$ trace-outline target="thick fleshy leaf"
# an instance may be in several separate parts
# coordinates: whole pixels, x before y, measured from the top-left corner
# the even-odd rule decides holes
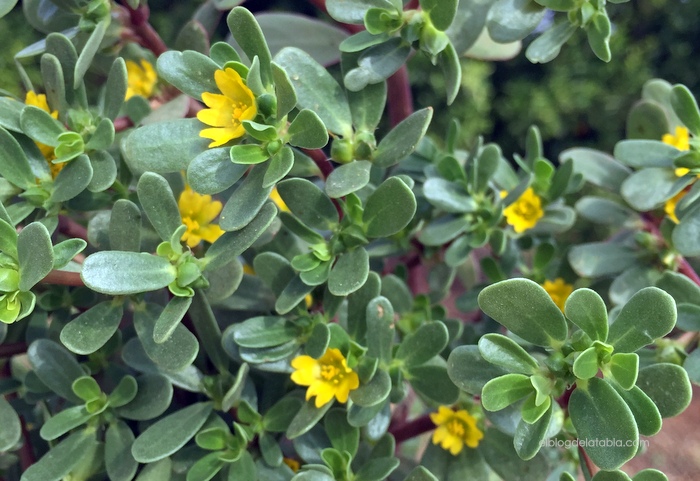
[[[491,285],[482,290],[478,298],[479,305],[485,313],[510,330],[515,334],[536,345],[545,346],[562,343],[567,338],[567,326],[563,315],[549,295],[539,284],[527,279],[511,279]]]
[[[60,345],[48,339],[38,339],[31,344],[27,352],[29,361],[34,369],[34,372],[44,385],[62,397],[76,404],[84,403],[72,390],[72,385],[75,380],[83,376],[84,372],[73,356]]]
[[[673,417],[684,411],[690,403],[692,396],[692,388],[686,370],[677,365],[668,363],[659,363],[640,369],[636,385],[656,404],[662,417]]]
[[[509,372],[524,374],[535,374],[539,368],[539,363],[514,341],[502,335],[493,333],[482,336],[478,343],[479,350],[482,356],[485,360],[502,368]]]
[[[600,296],[594,291],[585,288],[576,290],[566,299],[565,310],[566,317],[570,320],[583,331],[593,340],[605,341],[608,336],[608,327],[607,310],[604,302]]]
[[[19,442],[22,433],[20,420],[17,414],[10,404],[6,401],[4,397],[0,395],[0,425],[4,426],[0,433],[0,451],[7,451]]]
[[[333,267],[328,278],[328,288],[331,293],[337,296],[346,296],[358,290],[366,282],[369,272],[369,257],[367,252],[364,248],[360,246],[349,252],[343,254],[339,256],[337,261]]]
[[[135,460],[142,463],[151,463],[162,459],[176,452],[190,440],[202,426],[213,409],[211,403],[203,402],[191,405],[165,417],[150,426],[134,441],[131,451]]]
[[[51,451],[45,455],[23,473],[22,478],[23,481],[59,481],[69,474],[73,468],[83,461],[86,454],[92,452],[98,443],[93,431],[89,430],[82,430],[74,433],[56,445],[52,447]]]
[[[326,194],[314,184],[306,179],[296,178],[283,181],[278,184],[278,191],[283,200],[290,210],[296,216],[304,223],[311,227],[323,230],[331,229],[338,221],[338,214],[336,208]]]
[[[109,251],[102,251],[88,256],[84,262],[81,276],[87,287],[98,292],[111,295],[127,295],[156,290],[165,287],[176,279],[176,270],[166,258],[144,253]]]
[[[409,186],[397,177],[390,177],[379,186],[370,196],[367,200],[363,214],[363,220],[366,225],[366,233],[368,237],[388,237],[399,232],[411,222],[416,211],[417,205],[414,195]]]
[[[372,161],[376,165],[380,167],[389,167],[399,162],[413,152],[425,134],[432,118],[433,113],[433,109],[429,107],[415,112],[401,122],[384,137],[377,146],[377,150]]]
[[[18,236],[17,245],[17,250],[19,265],[19,287],[20,291],[27,291],[44,278],[53,269],[54,261],[53,247],[51,241],[50,234],[44,225],[38,222],[33,222],[22,229]]]
[[[118,328],[123,314],[123,302],[104,301],[87,310],[65,325],[61,332],[60,337],[62,343],[73,352],[83,355],[91,354],[104,345],[114,334]]]
[[[182,221],[179,209],[172,190],[166,179],[160,175],[152,172],[147,172],[141,176],[137,185],[137,192],[143,208],[149,220],[162,240],[169,241],[174,232],[182,225]]]

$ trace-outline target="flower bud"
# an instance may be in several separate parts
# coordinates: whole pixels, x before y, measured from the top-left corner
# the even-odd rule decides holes
[[[352,161],[354,156],[354,148],[352,142],[346,139],[337,138],[333,140],[331,147],[331,158],[335,161],[341,163],[348,163]]]

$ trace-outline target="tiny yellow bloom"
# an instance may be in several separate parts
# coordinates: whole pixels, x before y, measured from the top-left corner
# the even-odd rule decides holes
[[[445,450],[449,450],[452,455],[456,455],[461,452],[465,444],[471,448],[477,448],[479,442],[484,436],[483,432],[477,427],[475,418],[465,410],[454,411],[448,407],[444,406],[440,406],[437,413],[431,413],[430,417],[432,421],[437,427],[433,434],[432,441],[434,444],[439,445]]]
[[[565,303],[570,294],[573,292],[573,286],[567,283],[561,278],[557,278],[553,281],[546,280],[542,286],[547,292],[558,307],[564,312]]]
[[[292,458],[284,457],[283,459],[283,463],[287,465],[294,473],[298,472],[301,466],[300,462]]]
[[[280,211],[285,212],[290,212],[290,210],[284,201],[281,197],[276,186],[272,191],[270,195],[270,200],[277,206]]]
[[[139,95],[149,99],[153,93],[154,88],[157,82],[157,74],[152,64],[144,59],[141,59],[139,64],[131,60],[126,60],[127,76],[127,90],[125,100],[127,100],[135,95]]]
[[[681,151],[686,151],[690,149],[689,138],[689,130],[685,127],[677,126],[675,130],[675,135],[668,133],[662,136],[662,142],[672,146]],[[676,176],[681,177],[685,175],[689,172],[688,168],[680,167],[675,169]]]
[[[521,233],[535,226],[537,222],[544,214],[541,198],[534,192],[533,188],[530,187],[516,200],[504,209],[503,213],[506,218],[507,223],[513,227],[516,233]],[[501,192],[501,198],[505,197],[508,194],[505,192]]]
[[[680,222],[676,214],[675,210],[678,202],[686,195],[687,191],[683,190],[670,199],[666,201],[664,208],[665,212],[672,221],[677,224]]]
[[[201,137],[208,138],[212,140],[208,147],[215,147],[223,145],[232,140],[242,137],[246,133],[241,121],[254,119],[257,114],[257,108],[254,94],[247,86],[239,73],[230,68],[215,71],[215,82],[222,94],[205,92],[202,95],[202,100],[209,108],[198,112],[197,117],[201,122],[214,128],[203,129],[200,133]]]
[[[54,148],[48,145],[36,141],[35,143],[46,160],[49,166],[52,178],[56,178],[56,177],[66,164],[65,163],[55,164],[51,161],[56,159]],[[25,104],[34,106],[40,108],[51,115],[52,118],[57,119],[58,117],[58,111],[51,111],[47,101],[46,95],[42,94],[37,94],[33,91],[28,91],[25,98]]]
[[[329,348],[318,360],[306,355],[298,356],[292,360],[291,365],[295,370],[291,375],[292,381],[301,386],[308,386],[306,397],[307,401],[316,395],[315,405],[318,409],[331,401],[334,397],[341,403],[347,402],[350,391],[359,388],[359,376],[347,366],[346,359],[337,348]]]
[[[203,240],[213,243],[225,232],[216,224],[211,223],[218,216],[222,209],[222,203],[218,201],[213,201],[211,195],[200,195],[187,186],[179,196],[178,205],[183,223],[187,228],[181,239],[186,242],[190,248],[197,246]]]

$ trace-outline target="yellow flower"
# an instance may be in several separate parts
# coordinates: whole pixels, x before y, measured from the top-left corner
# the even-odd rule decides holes
[[[208,108],[198,112],[197,117],[200,121],[215,128],[203,129],[200,133],[201,137],[213,140],[208,147],[216,147],[243,136],[246,133],[241,121],[254,119],[257,113],[257,108],[254,95],[237,72],[230,68],[215,71],[215,82],[222,94],[203,92],[202,99]]]
[[[56,159],[53,147],[36,141],[35,143],[46,160],[49,166],[52,178],[55,178],[65,165],[65,163],[55,164],[51,161]],[[42,94],[37,94],[33,91],[28,91],[25,98],[25,104],[34,106],[40,108],[51,115],[52,118],[57,119],[58,117],[58,111],[51,111],[47,101],[46,95]]]
[[[670,199],[666,201],[664,208],[665,212],[672,221],[677,224],[680,222],[678,218],[675,211],[678,202],[686,195],[687,191],[683,190]]]
[[[135,95],[139,95],[148,98],[152,95],[155,86],[157,82],[157,75],[152,64],[144,59],[141,59],[139,64],[131,60],[126,60],[127,76],[127,90],[125,99],[127,100]]]
[[[318,409],[331,401],[335,397],[339,402],[344,403],[348,400],[350,391],[359,388],[359,376],[347,366],[346,359],[337,348],[329,348],[320,359],[315,359],[307,355],[298,356],[292,360],[291,365],[295,370],[291,376],[293,382],[301,386],[309,386],[306,393],[307,402],[311,397],[316,396],[315,405]]]
[[[178,205],[183,223],[187,228],[181,240],[186,242],[190,248],[197,246],[202,240],[212,243],[216,241],[224,232],[218,225],[212,223],[222,210],[222,203],[218,201],[213,201],[211,195],[200,195],[187,186],[181,193],[178,201]]]
[[[277,187],[275,187],[272,191],[270,195],[270,200],[277,206],[280,211],[285,212],[290,212],[289,208],[288,207],[281,197],[278,191]]]
[[[430,417],[432,421],[437,427],[433,434],[432,441],[436,445],[440,444],[443,449],[449,450],[452,455],[456,455],[461,452],[465,444],[471,448],[476,448],[481,440],[484,436],[483,432],[477,427],[475,418],[465,410],[454,411],[448,407],[444,406],[440,406],[437,413],[431,413]]]
[[[283,463],[287,465],[294,473],[298,472],[301,466],[300,462],[292,458],[284,457],[283,459]]]
[[[535,194],[533,188],[530,187],[514,202],[504,209],[503,213],[506,218],[507,223],[513,227],[516,233],[521,233],[535,226],[537,222],[544,214],[541,198]],[[505,192],[501,192],[501,198],[505,197],[508,194]]]
[[[542,285],[554,302],[560,309],[563,313],[566,300],[573,291],[573,286],[567,283],[561,278],[556,278],[554,282],[547,280]]]
[[[675,135],[668,133],[662,136],[662,142],[669,145],[670,145],[681,151],[686,151],[690,149],[689,138],[689,130],[685,127],[677,126],[675,130]],[[680,177],[685,175],[689,172],[688,168],[680,167],[675,169],[675,174]]]

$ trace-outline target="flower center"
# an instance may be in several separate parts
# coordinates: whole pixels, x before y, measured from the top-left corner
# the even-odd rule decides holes
[[[537,216],[538,211],[537,207],[533,203],[525,201],[518,202],[515,210],[523,218],[528,220],[532,219]]]
[[[336,385],[340,384],[342,382],[346,375],[345,371],[341,365],[335,364],[322,364],[321,367],[321,376],[324,381],[330,382]]]
[[[248,106],[244,103],[239,101],[240,102],[233,102],[232,104],[233,108],[232,113],[232,125],[236,126],[240,124],[240,120]]]
[[[460,438],[464,436],[466,430],[464,424],[457,419],[453,419],[447,423],[446,427],[450,434]]]
[[[192,232],[197,231],[200,227],[200,226],[199,222],[195,220],[188,216],[184,216],[182,219],[183,222],[187,228],[187,232]]]

